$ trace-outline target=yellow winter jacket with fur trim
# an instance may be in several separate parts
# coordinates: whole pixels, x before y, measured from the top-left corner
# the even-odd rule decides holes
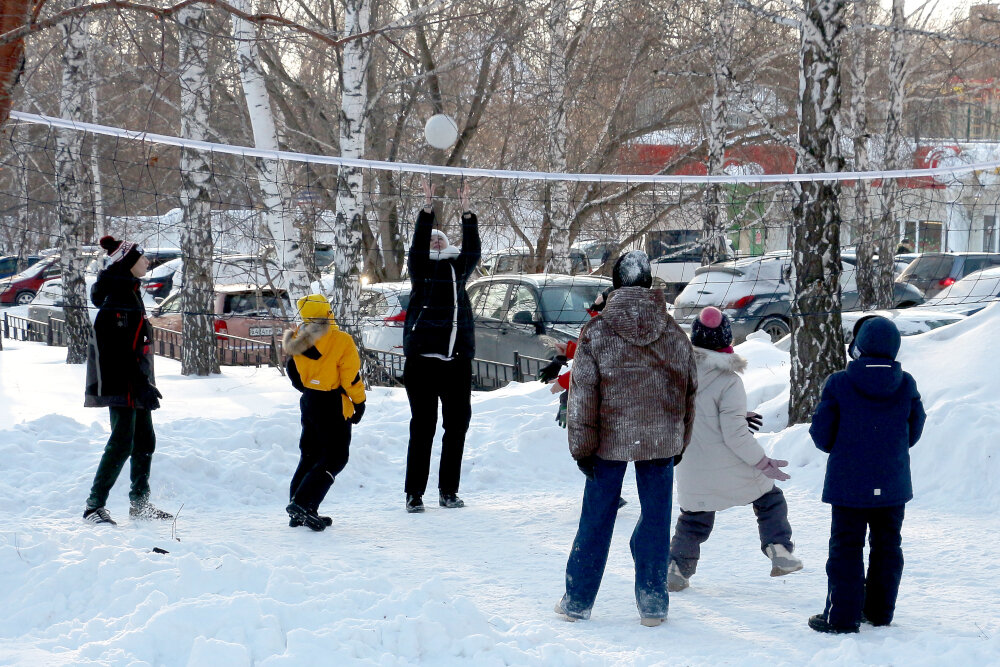
[[[283,342],[285,352],[291,354],[303,386],[308,389],[318,391],[343,391],[342,400],[344,418],[349,419],[354,413],[354,405],[366,400],[365,388],[360,376],[360,357],[356,346],[351,336],[329,322],[305,322],[294,331],[286,331]]]

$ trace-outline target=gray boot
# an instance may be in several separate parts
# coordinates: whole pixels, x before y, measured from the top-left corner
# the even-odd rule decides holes
[[[778,544],[770,544],[765,547],[765,554],[771,559],[772,565],[770,576],[774,577],[786,575],[799,570],[803,569],[803,563],[788,550],[784,545]]]
[[[667,587],[669,592],[679,592],[689,587],[689,577],[683,576],[675,560],[671,560],[669,566],[667,576]]]

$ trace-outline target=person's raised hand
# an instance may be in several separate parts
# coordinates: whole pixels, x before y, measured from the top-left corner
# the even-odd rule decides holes
[[[463,182],[458,191],[459,200],[461,209],[463,212],[470,211],[469,191],[469,187],[468,183],[463,181]]]
[[[433,203],[433,191],[434,189],[431,180],[430,175],[426,175],[422,183],[422,188],[425,195],[425,206],[430,207]]]

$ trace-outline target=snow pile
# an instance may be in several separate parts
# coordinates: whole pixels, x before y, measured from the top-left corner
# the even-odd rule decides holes
[[[772,580],[748,507],[720,513],[690,590],[671,596],[670,623],[653,631],[637,624],[628,540],[640,509],[629,477],[605,578],[591,622],[563,623],[550,610],[563,591],[564,564],[579,518],[582,477],[568,456],[564,431],[555,423],[556,397],[538,383],[514,384],[499,391],[475,394],[461,492],[469,507],[444,511],[433,504],[438,452],[435,448],[425,516],[404,513],[402,490],[409,412],[403,390],[374,389],[364,421],[355,429],[350,460],[321,509],[334,517],[334,526],[321,534],[286,526],[287,484],[297,461],[298,395],[275,369],[229,369],[207,380],[182,377],[177,361],[156,359],[164,407],[154,415],[158,439],[151,483],[154,504],[180,513],[176,525],[127,520],[127,469],[112,492],[108,508],[121,525],[114,528],[85,525],[79,517],[108,431],[106,411],[82,409],[83,367],[63,364],[65,350],[5,340],[0,367],[0,605],[8,611],[0,621],[0,664],[299,665],[307,664],[448,665],[656,665],[997,664],[1000,658],[1000,586],[990,574],[1000,554],[994,535],[999,493],[989,482],[996,470],[994,413],[1000,373],[987,345],[1000,313],[994,306],[960,324],[903,340],[901,363],[917,378],[929,415],[925,437],[913,451],[916,499],[908,508],[903,538],[907,561],[894,628],[863,628],[861,635],[837,639],[810,632],[804,620],[823,606],[829,509],[819,502],[825,456],[813,447],[804,426],[786,429],[789,356],[758,335],[737,348],[751,363],[745,377],[750,405],[765,416],[763,442],[769,453],[791,460],[792,481],[783,484],[804,572]]]

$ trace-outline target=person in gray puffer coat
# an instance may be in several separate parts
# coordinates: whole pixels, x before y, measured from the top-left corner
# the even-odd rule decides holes
[[[802,563],[792,554],[791,527],[787,519],[787,505],[781,490],[774,485],[774,480],[786,481],[790,477],[779,469],[788,462],[769,458],[749,430],[745,390],[740,375],[747,366],[747,361],[731,348],[732,335],[728,318],[718,308],[706,307],[691,326],[698,376],[694,429],[691,442],[677,471],[677,500],[681,509],[670,548],[671,558],[668,574],[668,589],[675,592],[688,587],[690,578],[695,573],[700,554],[700,546],[711,535],[716,511],[751,503],[757,518],[762,551],[772,560],[771,576],[784,575],[802,569]]]
[[[587,478],[579,526],[566,567],[566,592],[554,610],[568,620],[589,619],[607,561],[624,475],[630,461],[634,464],[641,512],[630,543],[635,565],[635,595],[642,625],[653,627],[662,623],[668,613],[667,570],[674,457],[682,454],[690,438],[696,387],[696,373],[691,343],[668,313],[662,291],[649,289],[652,279],[647,255],[635,250],[623,256],[615,266],[613,291],[604,310],[584,326],[574,360],[568,399],[568,431],[570,452]]]

